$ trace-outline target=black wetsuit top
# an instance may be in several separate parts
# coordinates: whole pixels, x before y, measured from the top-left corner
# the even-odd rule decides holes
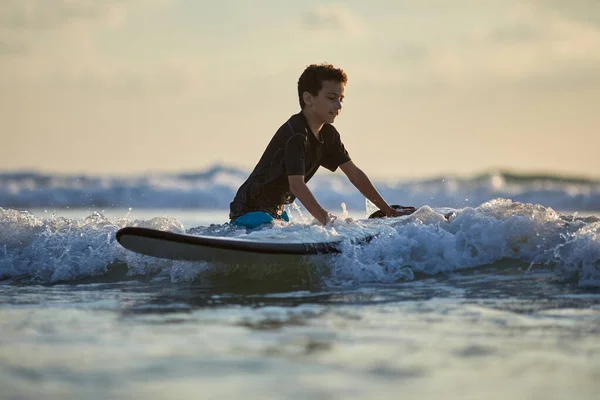
[[[258,163],[248,178],[237,191],[234,199],[230,204],[230,218],[234,219],[246,213],[254,211],[264,211],[277,218],[281,215],[284,205],[292,203],[295,199],[290,190],[288,176],[293,175],[303,175],[305,182],[308,182],[321,165],[333,172],[343,163],[350,161],[350,157],[341,140],[339,132],[330,124],[324,124],[317,138],[311,131],[304,116],[301,112],[290,117],[277,131],[271,140]]]

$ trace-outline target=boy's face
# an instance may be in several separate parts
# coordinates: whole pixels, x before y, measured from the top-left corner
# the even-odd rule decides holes
[[[315,116],[319,117],[322,123],[333,123],[336,117],[341,112],[344,96],[345,86],[343,83],[335,81],[324,81],[323,86],[317,96],[313,96],[306,92],[304,98],[306,105]]]

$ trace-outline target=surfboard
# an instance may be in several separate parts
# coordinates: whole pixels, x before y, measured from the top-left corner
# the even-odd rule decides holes
[[[237,262],[253,260],[265,261],[270,260],[281,260],[321,254],[336,254],[341,252],[342,239],[336,241],[303,243],[230,237],[220,237],[184,234],[139,227],[126,227],[117,231],[116,236],[117,241],[125,248],[137,253],[159,258],[184,261],[202,261]],[[365,243],[372,240],[373,236],[367,236],[353,242]]]
[[[201,261],[230,263],[279,262],[295,262],[306,256],[329,255],[341,253],[344,242],[342,238],[333,241],[301,243],[248,238],[208,236],[177,233],[141,227],[126,227],[119,230],[116,234],[116,239],[123,247],[136,253],[159,258],[182,261]],[[351,240],[350,244],[367,244],[377,235],[367,235],[360,238]],[[385,217],[381,210],[369,215],[369,219]],[[407,208],[414,212],[414,208],[392,205],[396,209]]]

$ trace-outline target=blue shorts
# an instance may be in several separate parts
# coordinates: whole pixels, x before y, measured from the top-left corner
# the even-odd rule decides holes
[[[266,212],[260,211],[254,211],[242,215],[238,217],[231,221],[231,224],[245,227],[249,229],[253,229],[264,224],[269,224],[273,222],[276,218]],[[289,217],[285,211],[283,211],[279,219],[289,222]]]

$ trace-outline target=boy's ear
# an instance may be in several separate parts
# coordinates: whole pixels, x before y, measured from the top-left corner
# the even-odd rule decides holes
[[[303,91],[303,100],[306,105],[311,106],[313,102],[314,98],[309,92],[305,91],[304,93]]]

